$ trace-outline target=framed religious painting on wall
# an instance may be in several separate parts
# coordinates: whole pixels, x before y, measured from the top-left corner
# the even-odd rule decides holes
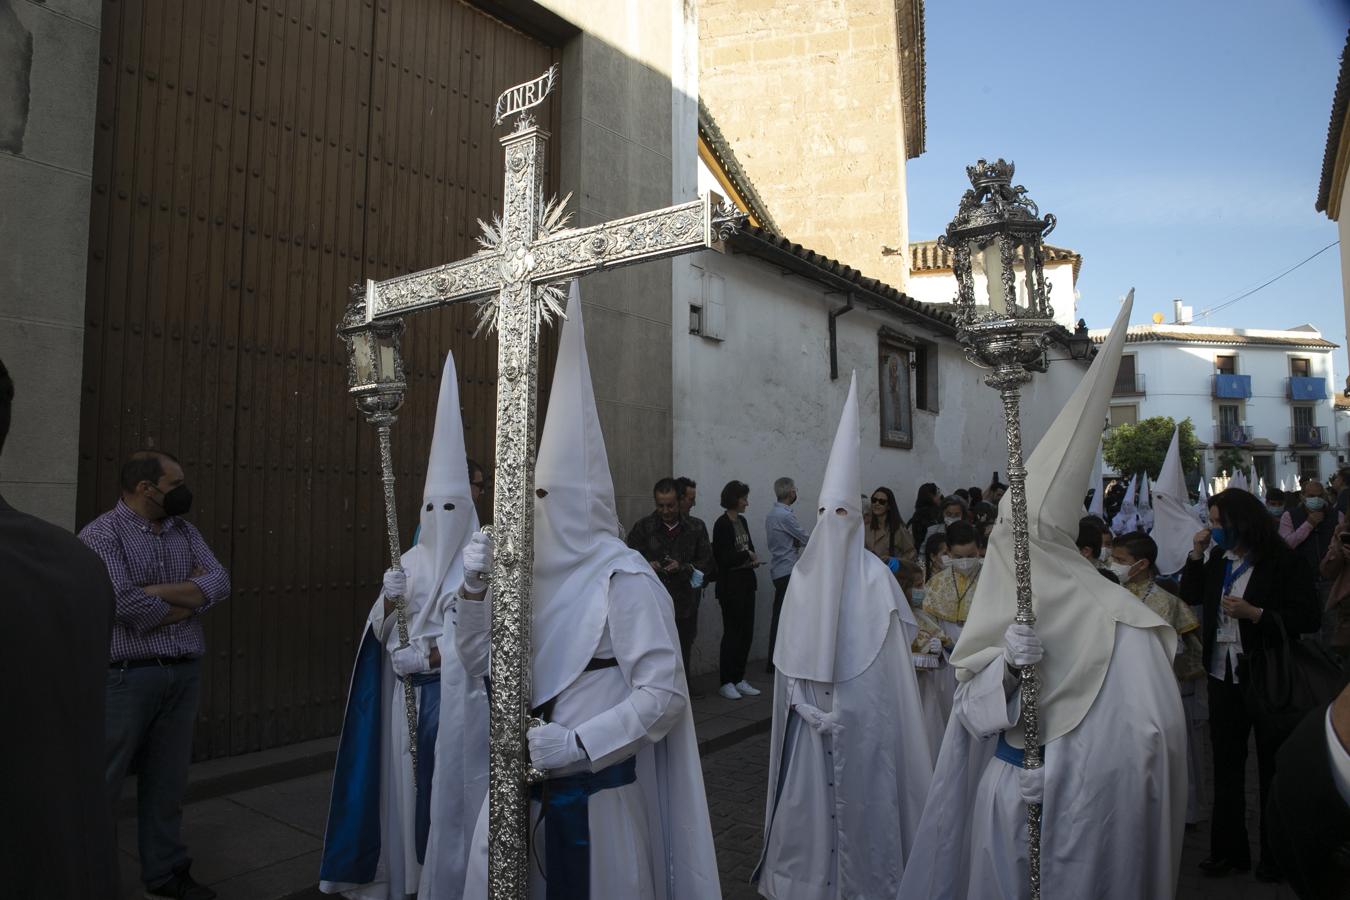
[[[879,390],[880,444],[885,447],[911,449],[913,445],[912,395],[911,390],[913,348],[896,337],[883,331],[878,337],[879,349]]]

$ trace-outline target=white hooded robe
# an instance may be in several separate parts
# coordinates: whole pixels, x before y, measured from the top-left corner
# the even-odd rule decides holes
[[[454,649],[454,590],[462,581],[461,551],[478,525],[469,486],[454,357],[446,355],[419,522],[419,542],[400,557],[408,582],[405,610],[410,643],[427,656],[433,646],[440,650],[438,727],[431,760],[419,758],[419,769],[432,772],[430,783],[430,815],[423,863],[416,856],[416,806],[403,683],[392,670],[391,655],[401,644],[394,614],[385,616],[383,592],[370,608],[354,671],[325,840],[320,890],[362,900],[399,900],[415,892],[421,900],[457,900],[461,895],[470,834],[469,823],[487,792],[487,698],[481,679],[468,678]],[[359,715],[372,690],[378,691],[378,710],[369,716]],[[377,744],[351,730],[373,728],[378,721]],[[418,688],[419,720],[426,720],[425,688]],[[367,779],[378,773],[378,787],[349,784],[343,781]],[[379,757],[368,766],[358,759],[364,750]]]
[[[933,758],[909,647],[917,631],[913,614],[888,566],[864,549],[859,470],[859,427],[854,374],[821,489],[817,523],[795,569],[785,597],[774,659],[776,670],[764,846],[756,877],[761,895],[774,900],[887,900],[894,898],[929,786]],[[843,728],[837,734],[817,732],[801,715],[800,702],[830,713]]]
[[[1127,300],[1096,361],[1028,462],[1027,488],[1035,628],[1046,649],[1041,664],[1040,720],[1045,774],[1041,829],[1041,896],[1047,900],[1160,900],[1174,895],[1180,856],[1186,797],[1186,726],[1171,664],[1176,642],[1174,630],[1126,590],[1102,578],[1074,545],[1082,498],[1078,487],[1086,476],[1119,361],[1132,303]],[[1001,520],[992,535],[976,603],[952,658],[961,681],[915,845],[898,895],[904,900],[1006,900],[1029,897],[1026,808],[1020,796],[1018,767],[994,755],[1000,732],[1012,747],[1022,748],[1019,694],[1004,691],[1003,633],[1016,612],[1011,528]],[[1010,494],[1001,508],[1002,519],[1009,519]]]
[[[549,410],[538,454],[535,485],[545,493],[537,500],[533,611],[532,706],[554,701],[549,719],[575,730],[589,757],[551,775],[600,770],[636,756],[636,782],[592,793],[588,800],[590,895],[595,900],[718,900],[720,888],[698,752],[670,598],[645,559],[627,547],[619,532],[611,477],[595,404],[584,340],[581,301],[574,281],[559,347]],[[488,600],[459,602],[458,646],[467,672],[485,675],[489,661],[490,591]],[[480,812],[464,892],[466,900],[484,900],[487,895],[487,803]],[[531,897],[543,899],[546,885],[545,831],[536,802],[532,804]],[[590,660],[615,658],[617,666],[586,672]]]

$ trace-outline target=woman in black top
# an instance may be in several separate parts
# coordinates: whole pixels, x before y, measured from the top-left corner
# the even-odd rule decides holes
[[[756,581],[755,569],[759,564],[743,513],[748,505],[749,486],[734,479],[724,487],[721,494],[721,505],[726,512],[713,523],[712,549],[719,573],[715,586],[715,593],[722,611],[724,629],[721,644],[719,665],[721,686],[718,694],[728,699],[739,699],[744,695],[757,695],[761,692],[745,680],[745,669],[753,637]]]
[[[1202,637],[1213,751],[1215,795],[1211,820],[1211,855],[1199,865],[1207,875],[1217,876],[1250,868],[1250,848],[1245,823],[1245,768],[1249,734],[1255,728],[1261,806],[1265,806],[1274,772],[1276,752],[1288,734],[1253,720],[1248,711],[1249,662],[1266,652],[1280,652],[1280,643],[1318,629],[1320,614],[1312,569],[1285,544],[1263,503],[1246,490],[1228,489],[1210,499],[1209,515],[1213,528],[1199,531],[1181,577],[1182,600],[1203,607]],[[1261,814],[1259,880],[1275,881],[1281,878],[1266,833],[1266,816]],[[1213,544],[1208,561],[1202,555]]]

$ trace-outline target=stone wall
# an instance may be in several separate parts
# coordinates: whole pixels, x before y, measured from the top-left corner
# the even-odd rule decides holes
[[[0,460],[0,492],[11,505],[68,528],[74,525],[86,266],[100,30],[100,4],[95,0],[0,0],[0,247],[0,354],[17,385],[11,432]]]
[[[678,0],[635,3],[624,0],[544,0],[541,4],[581,30],[562,48],[561,190],[572,193],[573,225],[583,226],[666,206],[694,196],[673,197],[676,168],[691,170],[696,156],[696,118],[685,133],[674,135],[673,121],[687,120],[690,101],[672,82],[672,73],[681,70],[693,10]],[[658,261],[585,277],[581,286],[594,388],[614,481],[619,517],[626,527],[651,511],[651,484],[670,473],[672,454],[671,320],[672,300],[672,261]]]
[[[903,290],[908,271],[903,87],[895,0],[703,0],[699,8],[700,95],[786,237]]]

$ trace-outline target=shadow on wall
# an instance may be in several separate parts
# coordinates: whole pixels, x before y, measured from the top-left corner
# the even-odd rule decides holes
[[[19,19],[10,0],[0,0],[0,150],[21,155],[29,115],[30,79],[33,57],[33,36]]]

